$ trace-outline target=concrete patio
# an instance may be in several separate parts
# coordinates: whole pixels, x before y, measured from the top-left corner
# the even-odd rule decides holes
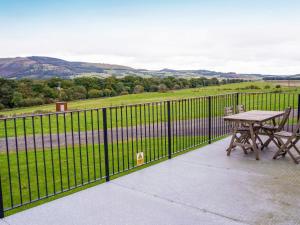
[[[227,138],[210,145],[174,158],[112,181],[42,205],[7,217],[0,221],[0,225],[158,225],[162,224],[166,225],[221,224],[300,224],[300,166],[293,163],[289,156],[283,159],[271,160],[275,150],[273,145],[261,152],[261,161],[256,161],[253,154],[244,155],[243,151],[239,149],[233,151],[230,157],[226,156],[225,149],[231,139]]]

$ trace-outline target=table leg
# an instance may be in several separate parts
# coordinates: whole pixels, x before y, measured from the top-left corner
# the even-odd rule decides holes
[[[234,146],[234,141],[236,138],[236,132],[237,128],[235,124],[233,130],[232,135],[232,136],[230,144],[227,150],[226,149],[227,153],[227,156],[230,156],[231,151]]]
[[[255,153],[256,157],[256,160],[259,160],[259,154],[256,142],[255,133],[254,134],[253,124],[251,124],[253,123],[249,124],[250,133],[252,142],[253,149]]]

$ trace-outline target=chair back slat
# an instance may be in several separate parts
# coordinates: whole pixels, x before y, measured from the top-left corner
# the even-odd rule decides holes
[[[224,110],[224,115],[226,116],[230,116],[234,114],[234,111],[233,106],[228,106],[230,107],[225,107]]]
[[[237,111],[238,113],[242,113],[246,111],[245,108],[245,106],[241,104],[242,105],[237,105]]]
[[[283,130],[284,126],[287,122],[291,111],[291,107],[289,107],[285,109],[285,112],[282,119],[279,124],[277,131],[279,131]]]

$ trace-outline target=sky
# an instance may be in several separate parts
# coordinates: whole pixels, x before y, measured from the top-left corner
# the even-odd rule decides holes
[[[282,75],[300,74],[300,0],[292,0],[193,0],[85,0],[0,0],[0,58],[35,55],[55,57],[73,61],[83,61],[127,65],[135,68],[154,69],[205,69],[226,72],[275,74]]]

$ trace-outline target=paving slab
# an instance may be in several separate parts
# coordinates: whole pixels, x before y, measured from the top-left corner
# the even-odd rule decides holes
[[[300,224],[300,167],[294,164],[289,157],[278,160],[271,160],[275,150],[274,145],[262,152],[260,161],[256,161],[252,153],[246,155],[239,149],[233,151],[230,157],[226,157],[225,150],[231,139],[227,138],[196,150],[114,180],[36,207],[7,217],[0,221],[0,225],[128,225],[156,225],[165,224],[169,225],[224,224]]]
[[[275,150],[273,146],[261,153],[261,161],[255,160],[254,154],[244,155],[243,151],[239,150],[233,151],[231,157],[226,157],[224,151],[226,144],[230,140],[226,139],[166,162],[158,167],[152,167],[147,170],[132,174],[130,178],[123,177],[113,182],[125,187],[157,196],[183,204],[198,208],[207,210],[209,212],[250,224],[300,224],[300,168],[292,162],[290,158],[278,160],[271,160]]]
[[[146,194],[132,190],[111,183],[101,185],[55,201],[37,207],[14,215],[4,219],[11,225],[86,225],[99,225],[114,224],[127,225],[178,224],[243,224],[238,222],[194,208],[189,207]]]
[[[8,223],[6,223],[4,219],[0,219],[0,225],[8,225]]]

